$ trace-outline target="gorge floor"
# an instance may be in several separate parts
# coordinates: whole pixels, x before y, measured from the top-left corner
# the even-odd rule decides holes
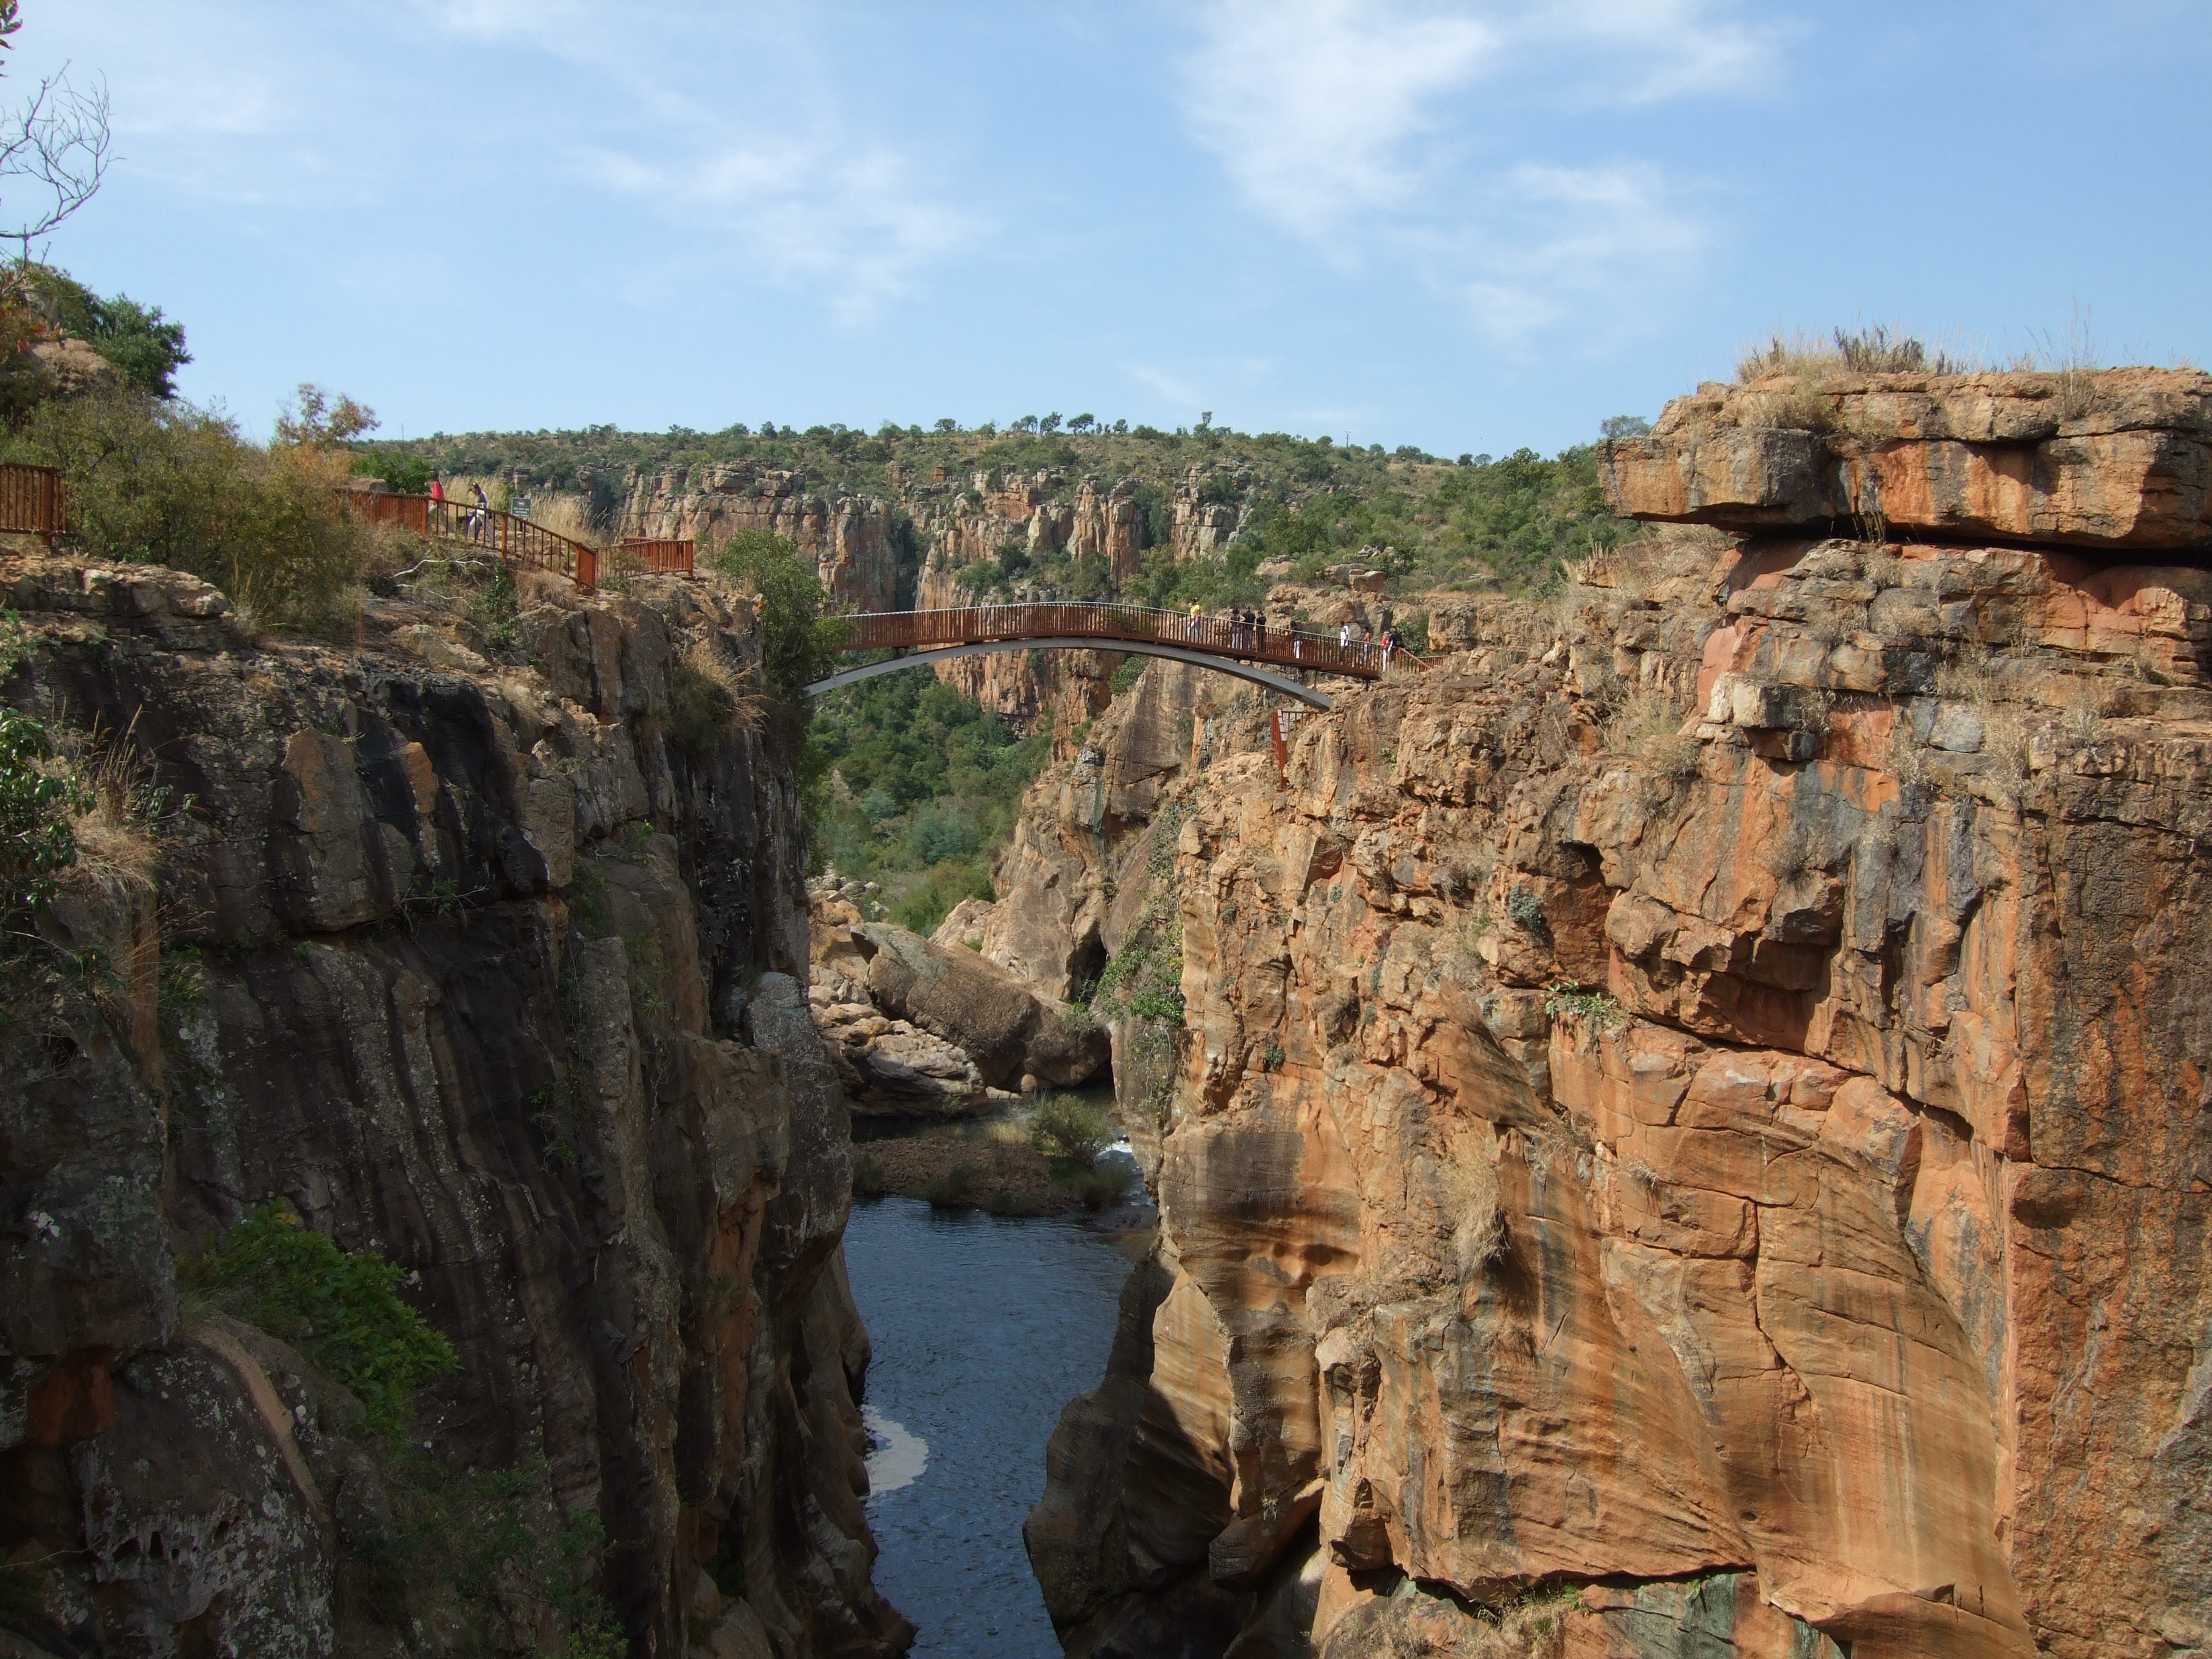
[[[1096,1385],[1113,1337],[1118,1297],[1130,1264],[1121,1236],[1074,1221],[938,1212],[918,1200],[890,1197],[855,1205],[844,1239],[851,1285],[872,1341],[866,1396],[871,1413],[926,1443],[927,1464],[919,1478],[872,1497],[867,1515],[881,1549],[874,1582],[921,1630],[912,1653],[975,1659],[1054,1659],[1060,1651],[1021,1543],[1021,1522],[1042,1490],[1045,1443],[1066,1401]]]

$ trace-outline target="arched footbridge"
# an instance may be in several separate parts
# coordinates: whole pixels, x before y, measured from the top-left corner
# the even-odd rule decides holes
[[[1108,603],[1035,603],[862,614],[842,617],[848,629],[842,651],[901,650],[908,653],[832,674],[806,687],[815,696],[905,668],[997,652],[1060,648],[1102,648],[1185,662],[1232,675],[1326,711],[1333,703],[1328,694],[1267,668],[1366,680],[1383,678],[1387,656],[1380,645],[1342,644],[1337,636],[1224,617]]]

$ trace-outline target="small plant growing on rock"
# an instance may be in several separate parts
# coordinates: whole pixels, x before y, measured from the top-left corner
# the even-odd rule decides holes
[[[1544,1011],[1548,1018],[1573,1019],[1585,1023],[1598,1035],[1626,1022],[1626,1015],[1617,1000],[1607,992],[1586,988],[1574,981],[1559,981],[1547,988]]]
[[[1546,929],[1547,922],[1541,904],[1533,892],[1522,886],[1516,886],[1509,896],[1506,907],[1508,918],[1516,926],[1526,931],[1540,933]]]

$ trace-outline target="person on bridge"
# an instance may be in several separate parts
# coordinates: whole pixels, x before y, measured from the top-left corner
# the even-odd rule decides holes
[[[468,519],[468,530],[471,539],[482,539],[488,525],[490,501],[480,480],[473,488],[473,503]]]
[[[1201,608],[1199,601],[1194,600],[1190,605],[1188,613],[1189,629],[1189,637],[1194,643],[1199,637],[1201,616]]]
[[[1340,624],[1339,643],[1340,653],[1348,653],[1352,637],[1352,623],[1347,619]]]
[[[429,500],[434,503],[442,507],[447,498],[441,474],[434,471],[428,487]]]

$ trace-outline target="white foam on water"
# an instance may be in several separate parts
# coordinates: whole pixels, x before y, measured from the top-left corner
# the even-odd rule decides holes
[[[872,1497],[902,1489],[920,1479],[927,1468],[928,1443],[870,1406],[861,1411],[870,1447],[865,1461]]]

